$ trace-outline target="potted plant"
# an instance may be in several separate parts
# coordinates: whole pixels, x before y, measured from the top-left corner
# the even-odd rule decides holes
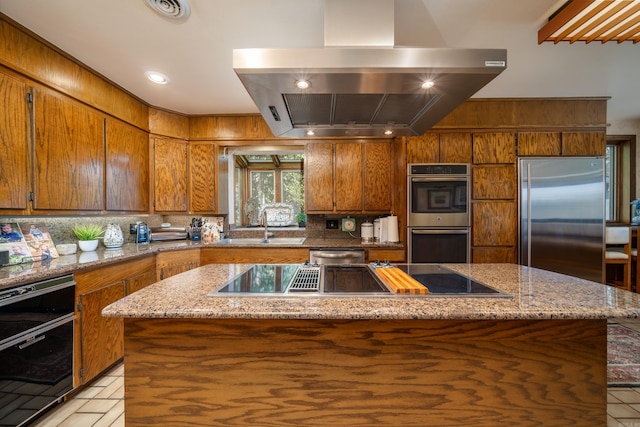
[[[303,212],[299,212],[296,216],[296,220],[297,222],[299,227],[305,227],[306,225],[306,214]]]
[[[98,238],[103,234],[104,230],[102,226],[95,224],[76,224],[73,229],[74,233],[78,239],[78,245],[82,251],[96,251],[98,244]]]

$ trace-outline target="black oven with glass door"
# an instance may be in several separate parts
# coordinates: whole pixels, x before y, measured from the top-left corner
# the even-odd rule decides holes
[[[37,282],[0,288],[0,393],[3,403],[0,407],[0,426],[20,426],[27,425],[52,405],[62,401],[65,395],[73,389],[73,357],[75,282],[72,274]]]
[[[470,164],[414,164],[408,164],[407,191],[408,258],[410,263],[467,263],[470,258],[470,171]]]

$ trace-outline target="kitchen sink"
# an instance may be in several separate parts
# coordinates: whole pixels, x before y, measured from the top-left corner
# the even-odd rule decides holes
[[[276,237],[274,238],[270,238],[266,240],[262,238],[226,238],[221,240],[216,243],[221,244],[248,245],[296,245],[304,243],[306,237]]]

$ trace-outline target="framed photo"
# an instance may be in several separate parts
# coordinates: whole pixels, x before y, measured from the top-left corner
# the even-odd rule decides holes
[[[451,192],[448,190],[442,190],[438,191],[429,191],[429,209],[447,209],[451,207]]]
[[[27,223],[23,224],[20,224],[20,228],[31,253],[31,254],[35,261],[49,259],[58,257],[58,254],[49,232],[47,228],[42,223]]]

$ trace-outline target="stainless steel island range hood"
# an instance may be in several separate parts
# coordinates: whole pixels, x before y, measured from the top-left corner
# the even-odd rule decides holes
[[[270,49],[234,49],[232,66],[276,137],[328,136],[396,136],[421,135],[506,69],[506,49],[468,49],[395,47],[375,42],[348,46],[326,45],[332,33],[333,16],[348,17],[351,33],[379,35],[385,26],[376,21],[372,0],[327,0],[325,14],[325,48]],[[367,8],[366,25],[374,27],[370,31],[358,29],[355,17],[359,6]],[[393,21],[393,0],[379,0],[387,9],[380,12],[383,22]],[[344,7],[353,4],[351,16]]]

